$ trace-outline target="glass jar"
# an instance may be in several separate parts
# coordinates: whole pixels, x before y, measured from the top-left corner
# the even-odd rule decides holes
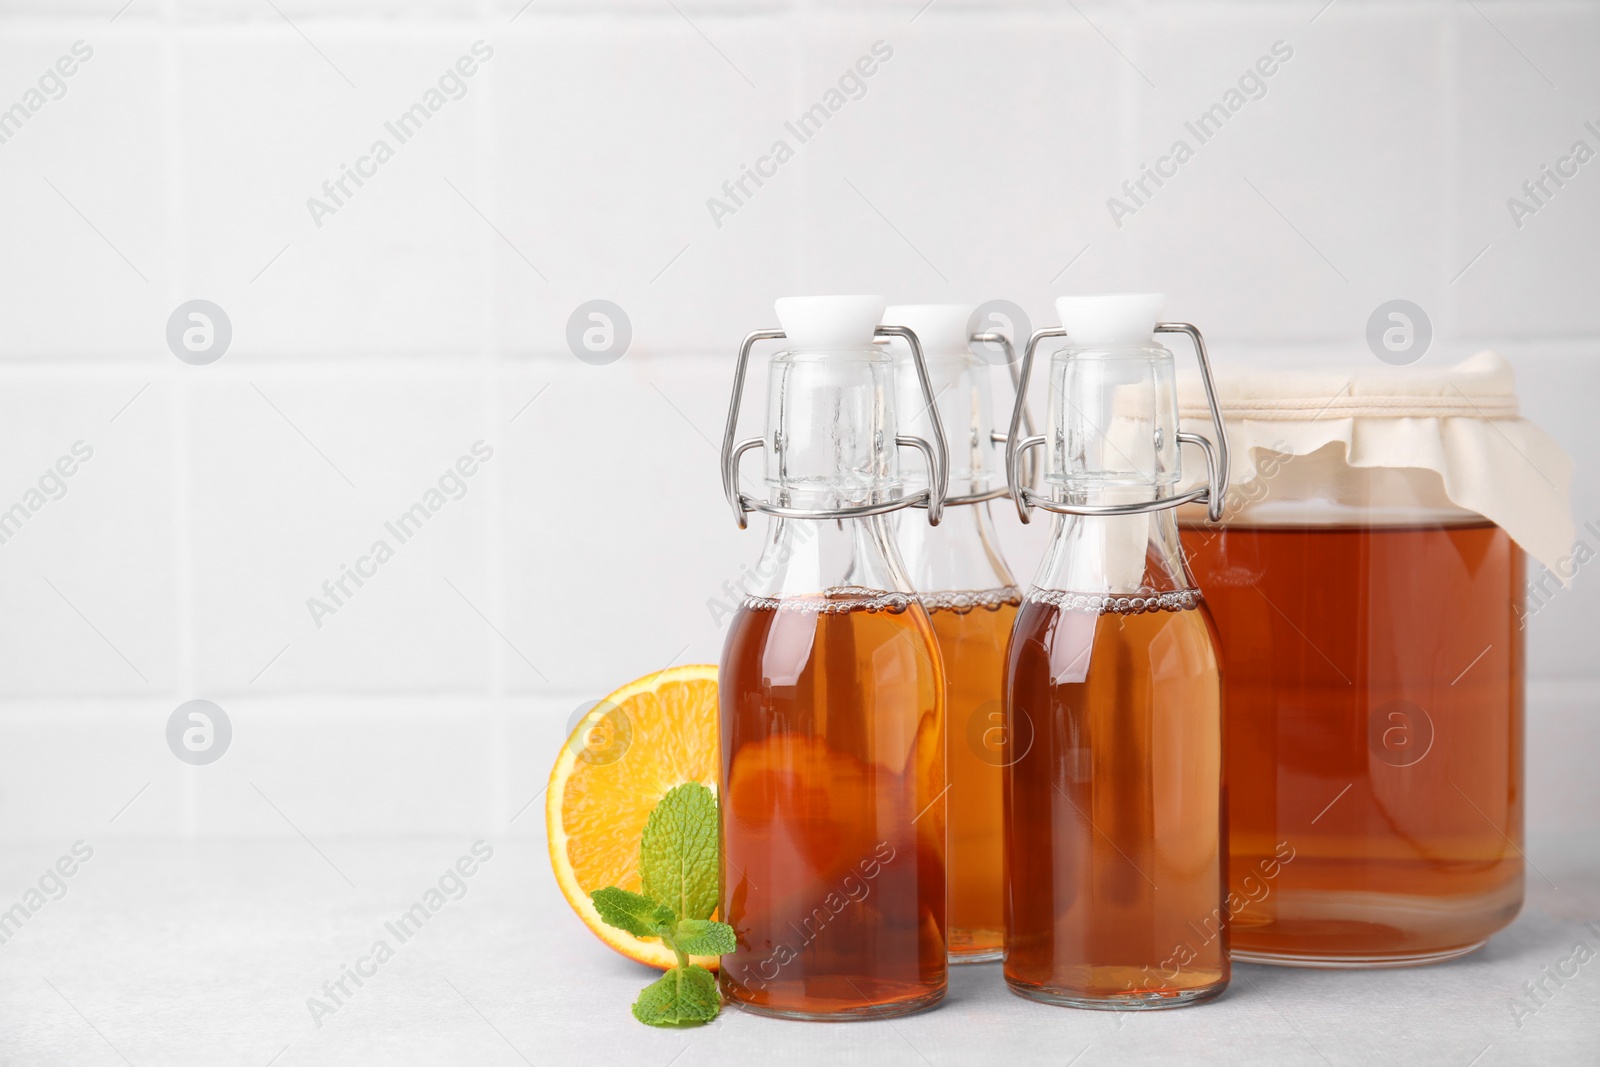
[[[1523,899],[1524,552],[1507,528],[1461,501],[1471,485],[1480,504],[1507,522],[1536,520],[1523,509],[1565,516],[1565,496],[1554,488],[1522,509],[1506,508],[1508,465],[1483,460],[1497,442],[1542,457],[1553,479],[1565,477],[1564,458],[1533,427],[1501,412],[1496,425],[1474,415],[1509,395],[1509,369],[1495,392],[1477,380],[1476,400],[1433,387],[1451,372],[1386,373],[1319,413],[1314,405],[1334,393],[1328,381],[1296,387],[1293,375],[1222,379],[1222,404],[1234,452],[1243,465],[1220,523],[1186,512],[1180,536],[1220,636],[1225,681],[1232,949],[1235,960],[1330,968],[1399,966],[1442,960],[1470,952],[1517,916]]]

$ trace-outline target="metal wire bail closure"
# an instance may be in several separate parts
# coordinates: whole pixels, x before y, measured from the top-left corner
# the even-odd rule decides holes
[[[738,491],[739,463],[744,453],[765,444],[764,436],[735,441],[745,379],[751,351],[759,341],[785,339],[787,335],[782,329],[756,330],[746,336],[739,351],[721,453],[721,469],[724,491],[740,529],[747,528],[747,516],[752,511],[783,518],[822,519],[862,518],[912,507],[927,508],[930,527],[940,524],[948,490],[948,448],[921,345],[913,331],[906,327],[876,326],[874,336],[902,338],[909,345],[923,398],[927,405],[934,439],[932,443],[917,435],[896,435],[896,446],[914,448],[923,454],[929,471],[929,488],[911,496],[883,502],[829,510],[789,508],[760,500]]]
[[[1187,323],[1157,323],[1154,333],[1185,333],[1193,343],[1216,436],[1216,444],[1201,435],[1177,432],[1177,442],[1200,446],[1205,456],[1207,475],[1206,485],[1174,497],[1126,504],[1102,505],[1076,505],[1051,500],[1022,481],[1018,463],[1032,449],[1047,444],[1047,438],[1041,434],[1019,438],[1033,359],[1039,342],[1048,338],[1069,336],[1063,327],[1045,328],[1033,332],[1025,348],[1015,403],[1006,442],[1006,480],[1022,522],[1029,523],[1033,506],[1058,514],[1114,516],[1144,513],[1194,502],[1207,503],[1209,521],[1221,520],[1229,478],[1229,454],[1226,433],[1203,338],[1197,327]]]

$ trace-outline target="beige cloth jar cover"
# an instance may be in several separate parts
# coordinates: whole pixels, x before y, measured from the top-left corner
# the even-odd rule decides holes
[[[1225,419],[1231,456],[1229,499],[1265,505],[1272,501],[1291,502],[1303,515],[1308,502],[1322,504],[1332,517],[1356,509],[1373,521],[1401,521],[1435,512],[1476,512],[1501,527],[1530,555],[1550,568],[1571,551],[1575,531],[1570,509],[1571,460],[1547,434],[1518,414],[1513,369],[1502,356],[1487,350],[1447,368],[1384,367],[1342,373],[1252,369],[1216,370],[1215,381]],[[1213,437],[1209,410],[1197,374],[1180,376],[1179,412],[1183,430]],[[1374,473],[1404,482],[1404,493],[1380,492],[1384,499],[1374,499]]]

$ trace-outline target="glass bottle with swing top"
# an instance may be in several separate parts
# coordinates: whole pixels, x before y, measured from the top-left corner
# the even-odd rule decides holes
[[[885,322],[912,329],[920,341],[937,404],[926,404],[908,345],[892,340],[901,426],[925,436],[930,415],[936,410],[950,448],[950,489],[942,522],[935,528],[914,513],[900,513],[895,520],[899,546],[939,644],[946,677],[948,866],[950,962],[980,962],[1000,959],[1004,933],[1002,826],[1002,767],[1007,752],[1001,698],[1005,654],[1020,596],[998,541],[988,501],[1008,495],[1003,476],[990,459],[1003,441],[993,416],[989,361],[980,358],[973,345],[991,346],[1016,373],[1009,337],[973,333],[974,304],[890,306]],[[915,468],[903,476],[909,492],[921,488],[927,479]]]
[[[1058,300],[1061,327],[1036,331],[1026,348],[1007,446],[1008,481],[1024,522],[1036,507],[1054,513],[1052,539],[1018,613],[1006,664],[1005,703],[1012,752],[1005,770],[1007,919],[1004,973],[1011,990],[1032,999],[1069,1006],[1118,1010],[1183,1006],[1218,996],[1229,980],[1221,675],[1214,628],[1183,557],[1174,507],[1205,500],[1219,513],[1226,488],[1227,453],[1201,334],[1189,324],[1158,324],[1159,295],[1135,294]],[[1173,354],[1153,338],[1156,333],[1184,333],[1193,342],[1212,403],[1216,441],[1178,431]],[[1050,359],[1047,433],[1019,438],[1024,389],[1041,339],[1066,338]],[[1209,477],[1204,487],[1180,492],[1179,450],[1185,443],[1203,449]],[[1034,448],[1045,448],[1046,490],[1037,493],[1022,482],[1020,461]]]
[[[815,297],[778,300],[779,329],[759,330],[746,337],[739,355],[723,450],[723,486],[741,528],[752,510],[768,517],[759,580],[731,622],[719,669],[723,891],[719,916],[736,930],[737,949],[721,958],[722,995],[751,1012],[798,1019],[874,1019],[920,1011],[944,998],[947,980],[945,828],[944,676],[932,628],[915,595],[892,536],[891,515],[910,507],[928,524],[939,522],[947,483],[945,443],[935,411],[925,436],[906,435],[898,427],[892,355],[874,340],[892,336],[909,345],[926,405],[934,400],[914,332],[881,325],[885,303],[878,297]],[[768,361],[766,428],[762,437],[737,440],[740,402],[753,346],[777,339],[787,344]],[[741,481],[741,457],[754,449],[765,454],[765,493],[748,492]],[[920,490],[906,493],[901,474],[902,453],[929,472]]]

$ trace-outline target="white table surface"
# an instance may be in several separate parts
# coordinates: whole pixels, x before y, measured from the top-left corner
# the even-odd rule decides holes
[[[955,968],[947,1001],[936,1010],[896,1021],[824,1025],[773,1021],[730,1010],[703,1029],[653,1030],[633,1022],[628,1006],[652,973],[610,952],[581,925],[558,895],[540,838],[506,838],[453,900],[318,1027],[305,1002],[358,957],[470,847],[467,839],[179,842],[129,839],[95,842],[93,858],[0,949],[0,1060],[17,1064],[235,1064],[256,1067],[333,1063],[672,1065],[782,1063],[945,1065],[983,1063],[1074,1065],[1211,1063],[1472,1065],[1600,1063],[1600,957],[1589,962],[1519,1027],[1509,1005],[1527,1002],[1523,986],[1585,941],[1600,948],[1600,937],[1580,922],[1600,918],[1600,849],[1534,844],[1529,855],[1551,882],[1530,871],[1527,904],[1519,920],[1471,957],[1429,968],[1335,973],[1238,965],[1230,989],[1216,1002],[1186,1010],[1112,1014],[1046,1007],[1007,992],[996,964]],[[0,862],[0,909],[17,900],[71,842],[10,847]]]

